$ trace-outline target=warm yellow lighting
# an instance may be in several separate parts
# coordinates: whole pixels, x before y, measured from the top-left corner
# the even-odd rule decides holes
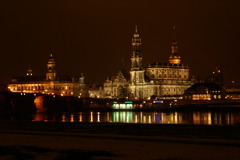
[[[90,122],[93,122],[93,112],[90,112]]]
[[[209,94],[194,94],[193,96],[193,100],[211,100],[211,95]]]
[[[70,115],[70,122],[74,122],[74,115]]]
[[[62,122],[66,122],[66,118],[65,115],[62,115]]]
[[[100,112],[97,112],[97,122],[100,122]]]
[[[172,64],[180,64],[180,59],[171,59],[168,61]]]

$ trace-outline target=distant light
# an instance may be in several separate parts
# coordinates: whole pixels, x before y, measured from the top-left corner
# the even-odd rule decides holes
[[[125,104],[132,104],[134,102],[130,101],[125,101]]]
[[[153,101],[153,103],[163,103],[163,101]]]

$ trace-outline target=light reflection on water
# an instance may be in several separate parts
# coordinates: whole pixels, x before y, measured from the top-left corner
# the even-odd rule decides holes
[[[220,125],[229,125],[240,124],[240,113],[235,113],[227,112],[229,113],[213,112],[187,112],[183,113],[175,112],[170,113],[158,112],[139,112],[127,111],[105,112],[96,112],[92,111],[90,112],[86,112],[72,113],[74,114],[68,113],[63,113],[55,115],[51,114],[37,113],[34,116],[33,121],[47,121],[56,122],[54,121],[61,122],[83,122],[106,123],[136,123],[157,124],[189,124]]]

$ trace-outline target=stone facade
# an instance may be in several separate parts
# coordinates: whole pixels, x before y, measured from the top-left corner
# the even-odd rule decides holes
[[[82,75],[77,77],[63,76],[57,76],[55,68],[56,64],[52,54],[50,54],[50,57],[47,64],[47,69],[46,76],[33,76],[32,71],[30,68],[27,71],[27,72],[26,76],[20,77],[13,77],[8,85],[8,89],[12,92],[27,93],[36,93],[53,95],[70,96],[87,97],[88,95],[88,91],[85,83],[84,82],[84,76]]]
[[[225,90],[220,86],[215,83],[196,83],[186,90],[183,96],[183,99],[188,100],[224,100],[225,98]]]
[[[131,55],[131,62],[130,77],[128,81],[124,76],[120,78],[123,80],[121,81],[118,80],[119,76],[113,80],[107,79],[105,83],[104,82],[104,87],[105,97],[118,98],[123,98],[124,96],[129,99],[136,99],[138,100],[149,99],[152,97],[163,98],[179,98],[184,92],[188,88],[193,84],[189,79],[189,68],[187,65],[181,64],[181,58],[178,53],[178,48],[176,39],[172,42],[172,51],[169,57],[169,63],[162,63],[156,62],[144,67],[142,62],[143,58],[141,51],[141,39],[136,26],[135,32],[132,39],[132,43],[133,51]],[[123,95],[121,91],[123,87],[125,91]],[[121,86],[121,88],[118,87]]]
[[[128,97],[128,92],[129,94],[128,88],[129,84],[127,80],[123,74],[122,71],[119,71],[118,75],[116,77],[112,77],[111,79],[109,78],[105,81],[104,86],[104,94],[105,92],[104,97],[107,98],[124,98]]]

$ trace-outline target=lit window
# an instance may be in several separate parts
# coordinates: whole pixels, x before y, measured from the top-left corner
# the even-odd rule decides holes
[[[212,96],[215,98],[213,99],[217,99],[217,96],[216,95]]]

